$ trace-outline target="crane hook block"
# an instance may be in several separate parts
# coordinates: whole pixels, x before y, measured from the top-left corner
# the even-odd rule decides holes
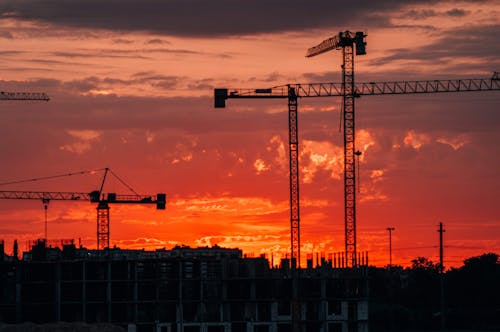
[[[156,201],[157,209],[162,209],[163,211],[166,207],[166,194],[162,193],[158,193],[160,194],[157,194],[157,199]]]
[[[214,99],[215,105],[214,103],[215,108],[225,108],[226,105],[225,102],[228,96],[228,89],[222,88],[217,88],[219,89],[214,89]]]

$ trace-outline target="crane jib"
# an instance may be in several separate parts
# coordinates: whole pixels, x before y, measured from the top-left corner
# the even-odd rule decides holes
[[[467,79],[445,80],[400,81],[382,82],[363,82],[354,84],[353,96],[379,95],[410,94],[446,93],[461,92],[487,91],[500,90],[500,80],[494,77],[486,79]],[[289,88],[294,88],[297,97],[301,98],[318,97],[340,97],[344,95],[344,89],[342,83],[310,83],[304,84],[298,83],[263,89],[234,89],[220,88],[214,90],[214,99],[216,108],[224,108],[226,104],[226,99],[279,99],[288,98]]]
[[[45,200],[49,201],[53,200],[70,201],[89,201],[92,203],[97,203],[102,202],[118,204],[156,204],[158,209],[166,209],[166,194],[162,193],[157,194],[155,199],[153,199],[153,195],[119,195],[115,193],[104,194],[101,198],[97,190],[90,193],[78,192],[59,192],[37,191],[0,191],[0,199],[13,199],[36,200]]]

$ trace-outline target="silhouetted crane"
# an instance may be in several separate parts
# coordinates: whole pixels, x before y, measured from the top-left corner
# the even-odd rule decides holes
[[[105,168],[103,178],[100,189],[89,193],[79,192],[60,192],[38,191],[0,191],[0,199],[17,199],[40,200],[43,202],[46,213],[48,204],[52,200],[75,201],[88,201],[92,203],[97,203],[97,249],[101,250],[109,248],[110,233],[109,222],[110,224],[109,204],[155,204],[157,209],[166,209],[166,194],[162,193],[157,194],[155,200],[152,195],[139,195],[112,172],[109,168]],[[122,194],[111,193],[103,194],[103,188],[108,172],[111,172],[117,179],[135,193],[126,195]],[[63,175],[10,182],[7,184],[19,183],[72,175],[88,173],[95,171],[83,171],[76,173],[71,173]],[[47,232],[46,228],[47,222],[47,214],[45,214],[45,236],[47,239]]]
[[[487,91],[500,90],[500,81],[497,74],[488,79],[464,79],[407,81],[351,83],[349,89],[349,112],[344,105],[344,156],[350,160],[344,164],[345,204],[345,213],[346,217],[345,236],[347,259],[347,265],[356,266],[356,234],[355,211],[356,189],[355,162],[354,158],[356,154],[354,136],[354,98],[363,96],[376,95],[448,93],[455,92]],[[262,89],[214,89],[214,103],[216,108],[225,108],[227,99],[288,99],[289,113],[289,122],[290,196],[291,250],[292,263],[295,260],[300,267],[300,218],[298,148],[298,126],[297,115],[298,107],[297,98],[327,97],[344,97],[346,93],[345,82],[340,83],[323,83],[291,84]]]
[[[382,82],[354,83],[354,70],[345,72],[346,66],[344,65],[344,77],[342,83],[325,83],[291,84],[262,89],[235,89],[219,88],[214,90],[214,108],[225,108],[227,99],[288,99],[288,111],[290,179],[291,266],[292,272],[292,331],[297,332],[301,330],[302,313],[300,301],[298,297],[300,276],[296,268],[300,268],[300,217],[298,147],[298,98],[325,97],[344,97],[344,177],[346,266],[356,267],[360,259],[356,253],[356,180],[355,157],[359,153],[355,150],[354,103],[354,98],[372,95],[413,94],[456,92],[485,91],[500,90],[500,81],[496,72],[490,79],[466,79]],[[345,59],[353,56],[352,45],[345,45],[352,50],[344,51],[344,63],[354,60]]]
[[[308,49],[306,57],[311,57],[336,49],[342,49],[342,77],[343,117],[344,159],[344,211],[345,233],[345,247],[347,264],[353,267],[356,266],[356,167],[355,158],[356,154],[355,145],[355,99],[358,95],[355,90],[354,71],[354,52],[357,55],[366,55],[366,44],[365,39],[366,35],[362,32],[351,33],[350,31],[344,31],[331,38],[325,40],[316,46]]]

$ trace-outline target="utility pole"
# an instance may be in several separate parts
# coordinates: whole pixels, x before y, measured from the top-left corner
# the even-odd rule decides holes
[[[386,228],[389,233],[389,264],[388,268],[389,274],[389,283],[390,291],[389,289],[390,303],[390,332],[394,331],[395,322],[394,317],[394,291],[395,285],[392,268],[392,232],[396,229],[393,227],[388,227]]]
[[[443,234],[445,231],[443,228],[443,223],[441,222],[440,221],[438,230],[439,234],[439,238],[440,246],[439,244],[440,252],[440,262],[439,266],[440,284],[440,290],[441,322],[441,330],[444,330],[445,326],[445,310],[444,287],[444,274],[443,251]]]
[[[394,227],[388,227],[387,230],[389,233],[389,271],[392,267],[392,231],[396,230],[395,229]]]
[[[46,198],[43,198],[42,201],[44,209],[45,219],[45,223],[44,236],[46,242],[48,239],[47,227],[48,219],[48,207],[50,200]]]

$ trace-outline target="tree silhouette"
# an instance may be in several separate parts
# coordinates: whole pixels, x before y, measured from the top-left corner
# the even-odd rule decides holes
[[[417,257],[411,261],[411,266],[407,268],[394,267],[390,270],[386,268],[370,268],[370,332],[382,332],[412,329],[437,330],[440,326],[440,314],[439,263],[435,263],[425,257]],[[463,266],[445,271],[444,280],[446,311],[446,324],[448,328],[500,331],[500,266],[499,255],[495,253],[486,253],[479,256],[469,258],[465,260]]]
[[[487,253],[480,256],[472,257],[464,261],[464,265],[457,269],[452,269],[446,274],[448,306],[450,313],[450,322],[455,326],[475,328],[498,328],[500,324],[500,291],[500,268],[499,255],[494,253]]]

